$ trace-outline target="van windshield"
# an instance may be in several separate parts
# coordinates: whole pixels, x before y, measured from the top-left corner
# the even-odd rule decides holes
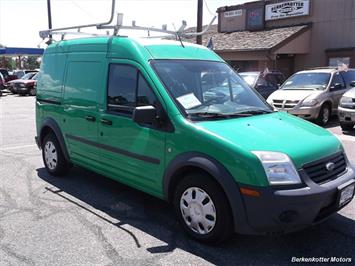
[[[226,64],[222,62],[205,61],[197,60],[155,60],[151,62],[154,69],[166,88],[177,104],[190,118],[210,118],[212,117],[225,118],[254,115],[273,112],[271,109],[260,96],[256,94],[254,90]]]
[[[283,90],[300,90],[304,89],[319,90],[325,90],[330,80],[331,76],[329,73],[298,73],[289,78],[284,84],[281,88]]]

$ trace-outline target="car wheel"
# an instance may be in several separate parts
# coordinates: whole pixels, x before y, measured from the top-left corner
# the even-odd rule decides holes
[[[331,116],[331,109],[329,105],[327,104],[323,104],[321,108],[318,116],[316,120],[316,123],[321,126],[325,126],[329,121]]]
[[[42,144],[42,156],[44,164],[47,170],[51,175],[56,176],[60,176],[66,174],[69,169],[69,164],[65,158],[59,143],[56,137],[53,133],[48,133],[44,138]]]
[[[354,124],[344,123],[340,123],[340,125],[343,131],[349,131],[353,129],[354,128]]]
[[[174,206],[177,217],[184,230],[193,238],[201,242],[208,243],[218,243],[225,240],[233,235],[233,225],[231,213],[228,201],[221,187],[207,175],[199,174],[189,174],[178,184],[174,194]]]
[[[36,94],[36,89],[35,88],[31,88],[29,91],[29,95],[31,96],[35,96]]]

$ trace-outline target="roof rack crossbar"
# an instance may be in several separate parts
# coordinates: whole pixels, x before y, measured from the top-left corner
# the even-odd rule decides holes
[[[110,24],[113,20],[114,19],[115,3],[116,0],[112,0],[111,11],[110,19],[106,22],[91,24],[90,24],[75,26],[66,27],[53,29],[43,30],[39,32],[40,37],[43,38],[43,39],[48,37],[54,33],[54,32],[59,31],[74,29],[76,29],[80,30],[81,28],[96,27],[98,27],[97,28],[101,26]]]
[[[148,27],[136,26],[135,20],[132,24],[132,26],[126,26],[122,25],[122,18],[123,14],[118,14],[116,25],[110,25],[114,19],[115,3],[116,0],[112,0],[112,4],[111,13],[110,19],[106,22],[100,23],[90,24],[75,26],[43,30],[38,33],[42,39],[49,38],[53,35],[61,35],[63,40],[65,35],[76,35],[83,34],[81,35],[102,36],[106,36],[109,34],[86,33],[82,33],[81,30],[83,28],[95,27],[98,29],[113,29],[113,35],[118,35],[119,30],[123,29],[132,30],[138,30],[152,32],[157,32],[172,35],[176,37],[184,37],[188,38],[205,34],[209,29],[212,24],[215,20],[217,16],[214,16],[208,25],[203,31],[199,32],[184,32],[186,25],[186,21],[182,21],[182,26],[177,30],[174,31],[166,29],[166,25],[163,25],[162,29],[157,28],[153,27]],[[66,30],[77,30],[76,32]]]

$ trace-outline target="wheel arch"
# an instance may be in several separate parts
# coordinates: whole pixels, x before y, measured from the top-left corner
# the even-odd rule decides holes
[[[163,179],[163,183],[164,197],[167,202],[172,202],[174,191],[178,183],[187,173],[199,171],[205,172],[210,176],[220,185],[224,192],[228,201],[229,206],[232,213],[235,231],[248,231],[247,219],[242,197],[239,186],[227,169],[215,159],[205,154],[192,152],[178,155],[177,157],[170,162],[166,169]]]
[[[48,117],[43,120],[40,131],[39,136],[39,142],[41,146],[43,141],[43,140],[46,135],[51,132],[53,132],[57,139],[63,152],[63,154],[66,160],[70,161],[69,155],[65,143],[63,135],[57,122],[52,118]]]

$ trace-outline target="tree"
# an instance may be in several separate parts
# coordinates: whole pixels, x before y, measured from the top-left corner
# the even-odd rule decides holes
[[[39,60],[39,56],[27,56],[29,57],[25,58],[24,59],[23,65],[25,69],[35,69],[40,67],[40,64],[38,58]]]
[[[5,68],[11,70],[15,69],[16,68],[16,64],[15,60],[11,57],[7,57],[3,56],[2,58],[1,56],[0,62],[0,66],[1,68]]]

